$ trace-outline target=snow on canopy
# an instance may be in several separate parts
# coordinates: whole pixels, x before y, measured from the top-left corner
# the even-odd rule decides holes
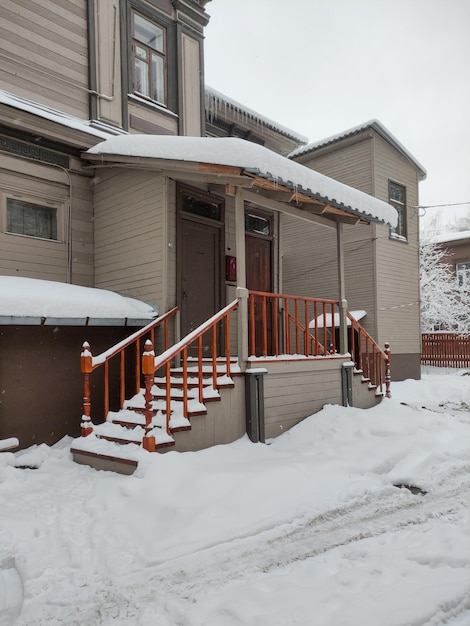
[[[137,320],[150,320],[157,316],[158,312],[155,307],[141,301],[106,290],[86,287],[52,281],[18,277],[0,276],[0,318],[47,318],[57,320],[69,320],[71,324],[89,318],[93,320]]]
[[[358,216],[396,226],[397,222],[397,214],[395,209],[385,202],[330,178],[259,145],[242,139],[231,137],[218,138],[148,135],[128,135],[112,137],[90,148],[85,154],[162,159],[237,167],[266,179],[272,180],[295,191],[344,210]]]

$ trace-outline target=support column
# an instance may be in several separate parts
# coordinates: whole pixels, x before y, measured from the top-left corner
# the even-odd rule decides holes
[[[347,310],[347,304],[345,288],[345,274],[344,251],[344,241],[343,224],[339,222],[336,223],[337,243],[338,273],[338,278],[339,292],[338,297],[340,304],[339,314],[340,318],[339,335],[339,351],[342,355],[348,352],[348,339],[347,318],[346,314]]]
[[[237,297],[239,300],[237,321],[238,339],[238,356],[240,368],[244,371],[248,358],[248,292],[246,288],[246,264],[245,241],[245,223],[244,200],[242,190],[236,186],[234,199],[235,201],[235,221],[236,243],[237,273]]]

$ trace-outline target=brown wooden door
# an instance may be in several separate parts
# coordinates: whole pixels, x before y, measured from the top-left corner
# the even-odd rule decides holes
[[[181,217],[180,221],[179,256],[180,261],[179,268],[180,275],[178,300],[181,311],[181,332],[183,337],[204,322],[218,311],[221,307],[221,227],[205,222]],[[204,336],[204,351],[209,357],[211,344],[210,333]]]
[[[271,293],[273,285],[272,272],[272,240],[246,234],[245,238],[246,258],[246,283],[249,290],[268,292]],[[263,313],[260,299],[255,299],[255,351],[257,356],[262,355],[263,351]],[[272,302],[268,301],[266,316],[267,316],[267,345],[268,353],[271,352],[273,344],[272,337]]]

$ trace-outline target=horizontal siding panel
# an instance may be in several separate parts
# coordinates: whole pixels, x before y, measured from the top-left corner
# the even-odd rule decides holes
[[[3,88],[17,94],[83,118],[88,119],[88,56],[86,2],[59,1],[4,0],[0,9],[0,51],[2,55],[2,65],[0,71],[0,79]]]

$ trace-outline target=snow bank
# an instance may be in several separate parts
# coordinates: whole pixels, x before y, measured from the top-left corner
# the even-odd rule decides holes
[[[68,451],[69,442],[33,450],[28,460],[42,461],[37,470],[17,469],[12,459],[21,459],[20,453],[0,455],[0,550],[25,586],[18,626],[73,624],[161,626],[332,626],[435,624],[462,626],[470,622],[468,570],[470,566],[468,512],[470,449],[469,376],[424,375],[424,379],[392,384],[392,398],[367,411],[331,405],[267,445],[251,443],[246,436],[232,444],[193,453],[144,454],[135,476],[120,476],[73,464]],[[429,493],[417,496],[393,484],[415,484]]]

